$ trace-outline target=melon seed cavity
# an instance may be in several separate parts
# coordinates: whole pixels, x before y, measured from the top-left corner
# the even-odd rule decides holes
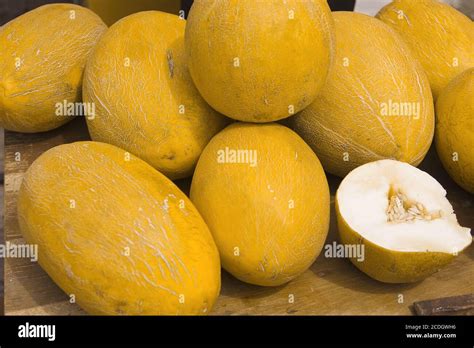
[[[399,190],[395,190],[391,189],[388,196],[389,202],[386,212],[388,222],[396,223],[409,222],[413,222],[417,220],[427,220],[427,221],[439,218],[442,216],[442,211],[430,212],[420,203],[409,200],[406,195]]]

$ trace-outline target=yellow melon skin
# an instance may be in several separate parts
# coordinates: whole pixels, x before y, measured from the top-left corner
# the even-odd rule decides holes
[[[435,139],[437,151],[443,165],[453,180],[470,193],[474,193],[474,67],[466,71],[457,77],[443,90],[438,99],[436,105],[436,128]]]
[[[257,1],[253,0],[196,0],[190,10],[186,32],[186,49],[189,56],[189,68],[194,81],[204,99],[215,109],[227,116],[237,120],[252,122],[268,122],[285,118],[301,110],[312,102],[324,84],[331,64],[333,47],[333,23],[328,5],[324,0],[301,1],[297,0],[280,1],[276,0]]]
[[[336,60],[323,91],[310,106],[290,120],[291,127],[309,144],[318,156],[327,172],[340,176],[344,176],[353,169],[363,164],[380,159],[391,158],[417,165],[421,162],[430,147],[434,130],[434,107],[428,80],[421,66],[413,57],[408,48],[394,30],[382,22],[366,15],[346,12],[337,12],[333,14],[336,25]]]
[[[407,43],[417,59],[421,62],[429,79],[435,100],[442,90],[453,78],[465,70],[474,66],[474,24],[469,18],[449,5],[433,0],[396,0],[386,6],[377,14],[377,18],[389,25],[399,33]]]
[[[81,93],[83,73],[87,58],[98,40],[107,28],[100,18],[88,9],[73,4],[52,4],[40,7],[14,19],[0,28],[0,126],[12,131],[30,133],[46,131],[56,128],[70,121],[73,117],[65,115],[57,115],[56,103],[75,103],[81,101]]]
[[[155,315],[204,314],[210,311],[220,291],[220,265],[218,252],[208,228],[191,202],[171,181],[138,158],[125,156],[125,151],[111,145],[94,142],[79,142],[56,147],[41,155],[31,166],[25,174],[18,197],[18,217],[21,231],[27,242],[38,245],[40,265],[58,285],[69,295],[74,295],[77,303],[90,314],[111,315]]]
[[[190,197],[208,225],[219,249],[223,267],[237,278],[248,283],[265,286],[275,286],[283,284],[296,277],[310,267],[320,252],[327,235],[329,223],[329,190],[325,174],[317,157],[298,135],[286,127],[271,123],[262,125],[256,124],[236,123],[228,127],[213,138],[202,154],[193,177]],[[231,150],[244,152],[234,160],[231,154]],[[244,154],[246,150],[256,152],[247,152],[248,162]],[[223,151],[229,154],[222,157]]]
[[[355,258],[350,259],[353,264],[360,270],[372,278],[385,283],[411,283],[423,280],[451,262],[455,257],[453,254],[441,252],[406,252],[390,250],[373,243],[363,237],[349,226],[340,213],[338,205],[338,199],[336,194],[336,207],[339,235],[342,243],[346,245],[364,245],[364,260],[360,262]]]
[[[87,65],[84,80],[83,96],[86,102],[94,103],[96,107],[95,117],[87,119],[88,128],[93,140],[109,143],[124,149],[143,159],[171,179],[179,179],[191,175],[200,153],[212,136],[227,124],[226,118],[220,115],[207,105],[194,86],[186,65],[184,53],[184,34],[186,22],[177,16],[157,11],[147,11],[138,13],[127,17],[114,24],[101,39]]]

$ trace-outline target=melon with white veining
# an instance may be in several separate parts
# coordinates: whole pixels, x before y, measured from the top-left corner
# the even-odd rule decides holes
[[[39,7],[16,18],[0,28],[0,126],[13,131],[30,133],[46,131],[56,128],[73,119],[57,108],[57,104],[81,102],[82,79],[86,62],[95,45],[107,28],[100,18],[91,11],[83,7],[71,4],[51,4]]]
[[[334,26],[329,7],[326,0],[263,0],[195,0],[190,12],[186,29],[186,49],[189,59],[190,72],[195,83],[202,96],[214,109],[231,118],[242,121],[263,123],[286,118],[301,110],[311,103],[324,86],[333,57],[334,41]]]
[[[31,166],[25,174],[18,197],[18,217],[21,231],[27,242],[38,245],[40,265],[58,285],[69,295],[73,295],[78,305],[91,314],[112,315],[146,315],[207,314],[211,309],[220,291],[220,265],[218,252],[208,228],[192,203],[171,181],[143,161],[112,145],[94,142],[80,142],[56,147],[41,155]]]
[[[428,80],[420,64],[415,60],[408,47],[394,30],[379,20],[362,14],[346,12],[337,12],[333,14],[336,25],[336,59],[324,89],[312,104],[291,120],[292,126],[312,148],[318,156],[326,170],[339,176],[344,176],[351,170],[362,164],[381,159],[391,158],[418,165],[427,153],[432,141],[434,130],[434,110],[433,101]]]
[[[328,233],[330,204],[329,189],[325,174],[317,157],[299,136],[286,127],[274,123],[262,124],[236,123],[229,126],[213,138],[200,157],[192,182],[190,197],[208,225],[219,250],[223,267],[240,280],[261,286],[277,286],[290,281],[308,269],[318,256]]]
[[[444,167],[452,178],[467,191],[474,193],[474,68],[470,68],[451,81],[448,85],[441,93],[436,104],[436,113],[437,117],[435,137],[437,152]]]
[[[139,157],[172,179],[178,179],[191,175],[201,152],[211,138],[228,123],[226,119],[211,108],[202,98],[195,87],[189,74],[184,52],[184,34],[186,21],[178,16],[157,11],[146,11],[127,16],[112,26],[99,42],[86,67],[83,92],[85,101],[95,105],[95,117],[87,119],[88,128],[93,140],[109,143],[124,149]]]
[[[381,9],[376,17],[389,25],[401,35],[423,67],[429,79],[433,94],[436,99],[449,82],[459,74],[469,68],[474,67],[474,24],[471,19],[451,6],[436,0],[395,0]]]

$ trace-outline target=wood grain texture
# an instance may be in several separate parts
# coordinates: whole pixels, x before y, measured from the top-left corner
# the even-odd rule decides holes
[[[0,243],[4,243],[4,152],[5,154],[4,147],[4,130],[0,128],[0,220]],[[0,259],[0,315],[4,315],[4,259]]]
[[[272,288],[254,286],[242,283],[223,271],[221,294],[212,314],[243,315],[273,314],[278,315],[329,315],[346,314],[361,315],[382,314],[387,315],[412,314],[412,304],[419,301],[474,293],[474,248],[471,246],[452,263],[445,268],[422,282],[414,284],[384,284],[374,280],[359,271],[347,259],[330,259],[321,254],[311,268],[298,278],[283,286]],[[78,119],[54,131],[38,134],[23,134],[6,132],[5,195],[5,226],[6,240],[17,243],[23,243],[16,219],[16,197],[24,172],[37,157],[46,150],[59,144],[89,139],[83,119]],[[68,297],[60,290],[37,264],[25,259],[6,259],[5,280],[5,311],[7,315],[79,315],[86,314],[76,305],[68,302]],[[470,228],[474,228],[474,196],[465,192],[452,181],[443,169],[433,149],[420,167],[435,177],[446,189],[461,224]],[[330,176],[332,210],[330,232],[326,243],[332,243],[337,237],[334,210],[334,194],[341,179]],[[186,192],[189,188],[189,180],[182,180],[177,184]],[[22,155],[20,161],[14,160],[18,154]]]

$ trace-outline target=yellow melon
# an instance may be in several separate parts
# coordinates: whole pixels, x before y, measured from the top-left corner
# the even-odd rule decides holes
[[[68,295],[74,295],[76,301],[83,309],[92,314],[113,315],[145,315],[204,314],[210,311],[219,293],[220,285],[220,265],[218,252],[206,225],[196,209],[186,196],[169,180],[143,161],[112,145],[93,142],[79,142],[56,147],[41,155],[26,172],[18,197],[18,218],[22,233],[28,243],[38,245],[40,265]]]
[[[336,60],[325,87],[322,92],[311,105],[291,120],[291,126],[301,135],[317,154],[325,169],[331,173],[342,176],[358,166],[371,161],[387,158],[397,159],[415,165],[419,164],[426,154],[432,141],[434,129],[434,107],[428,80],[421,66],[413,57],[408,48],[394,30],[382,22],[366,15],[346,12],[335,12],[334,16],[336,27]]]
[[[437,152],[445,168],[453,179],[462,187],[469,192],[474,193],[474,68],[467,70],[452,81],[441,93],[436,104],[436,131],[435,136]]]
[[[0,126],[13,131],[32,133],[50,130],[65,124],[73,118],[58,106],[80,103],[83,72],[87,59],[96,43],[107,28],[100,18],[88,9],[73,4],[52,4],[40,7],[16,18],[0,28]]]
[[[420,281],[434,273],[451,262],[460,253],[472,243],[470,229],[459,225],[452,206],[446,197],[446,191],[433,177],[419,169],[402,162],[391,160],[380,160],[363,165],[350,172],[341,183],[337,191],[335,202],[339,233],[342,243],[350,247],[356,247],[363,252],[357,257],[351,257],[351,262],[363,272],[377,280],[388,283],[407,283]]]
[[[83,92],[85,101],[95,105],[95,117],[87,119],[88,127],[93,140],[109,143],[120,147],[141,158],[172,179],[182,178],[191,175],[200,153],[212,136],[226,125],[226,120],[207,105],[194,86],[188,72],[184,55],[184,33],[186,21],[177,16],[157,11],[147,11],[128,16],[113,25],[99,42],[86,68]]]
[[[397,31],[404,39],[416,57],[422,64],[430,82],[435,100],[444,87],[456,76],[468,68],[474,67],[474,24],[469,18],[452,7],[435,0],[397,0],[385,6],[376,16]]]
[[[315,260],[321,250],[328,231],[329,221],[329,190],[324,172],[317,157],[298,135],[286,127],[275,124],[254,124],[236,123],[226,128],[212,139],[199,160],[192,182],[190,197],[208,225],[219,249],[223,267],[240,280],[254,284],[266,286],[275,286],[288,282],[306,270]]]
[[[325,0],[300,1],[296,0],[281,1],[273,0],[260,1],[250,0],[195,0],[190,12],[186,32],[186,49],[189,56],[190,72],[197,87],[206,101],[214,108],[227,116],[237,120],[253,122],[267,122],[285,118],[301,110],[312,102],[326,80],[332,57],[333,43],[333,23],[328,5]]]

